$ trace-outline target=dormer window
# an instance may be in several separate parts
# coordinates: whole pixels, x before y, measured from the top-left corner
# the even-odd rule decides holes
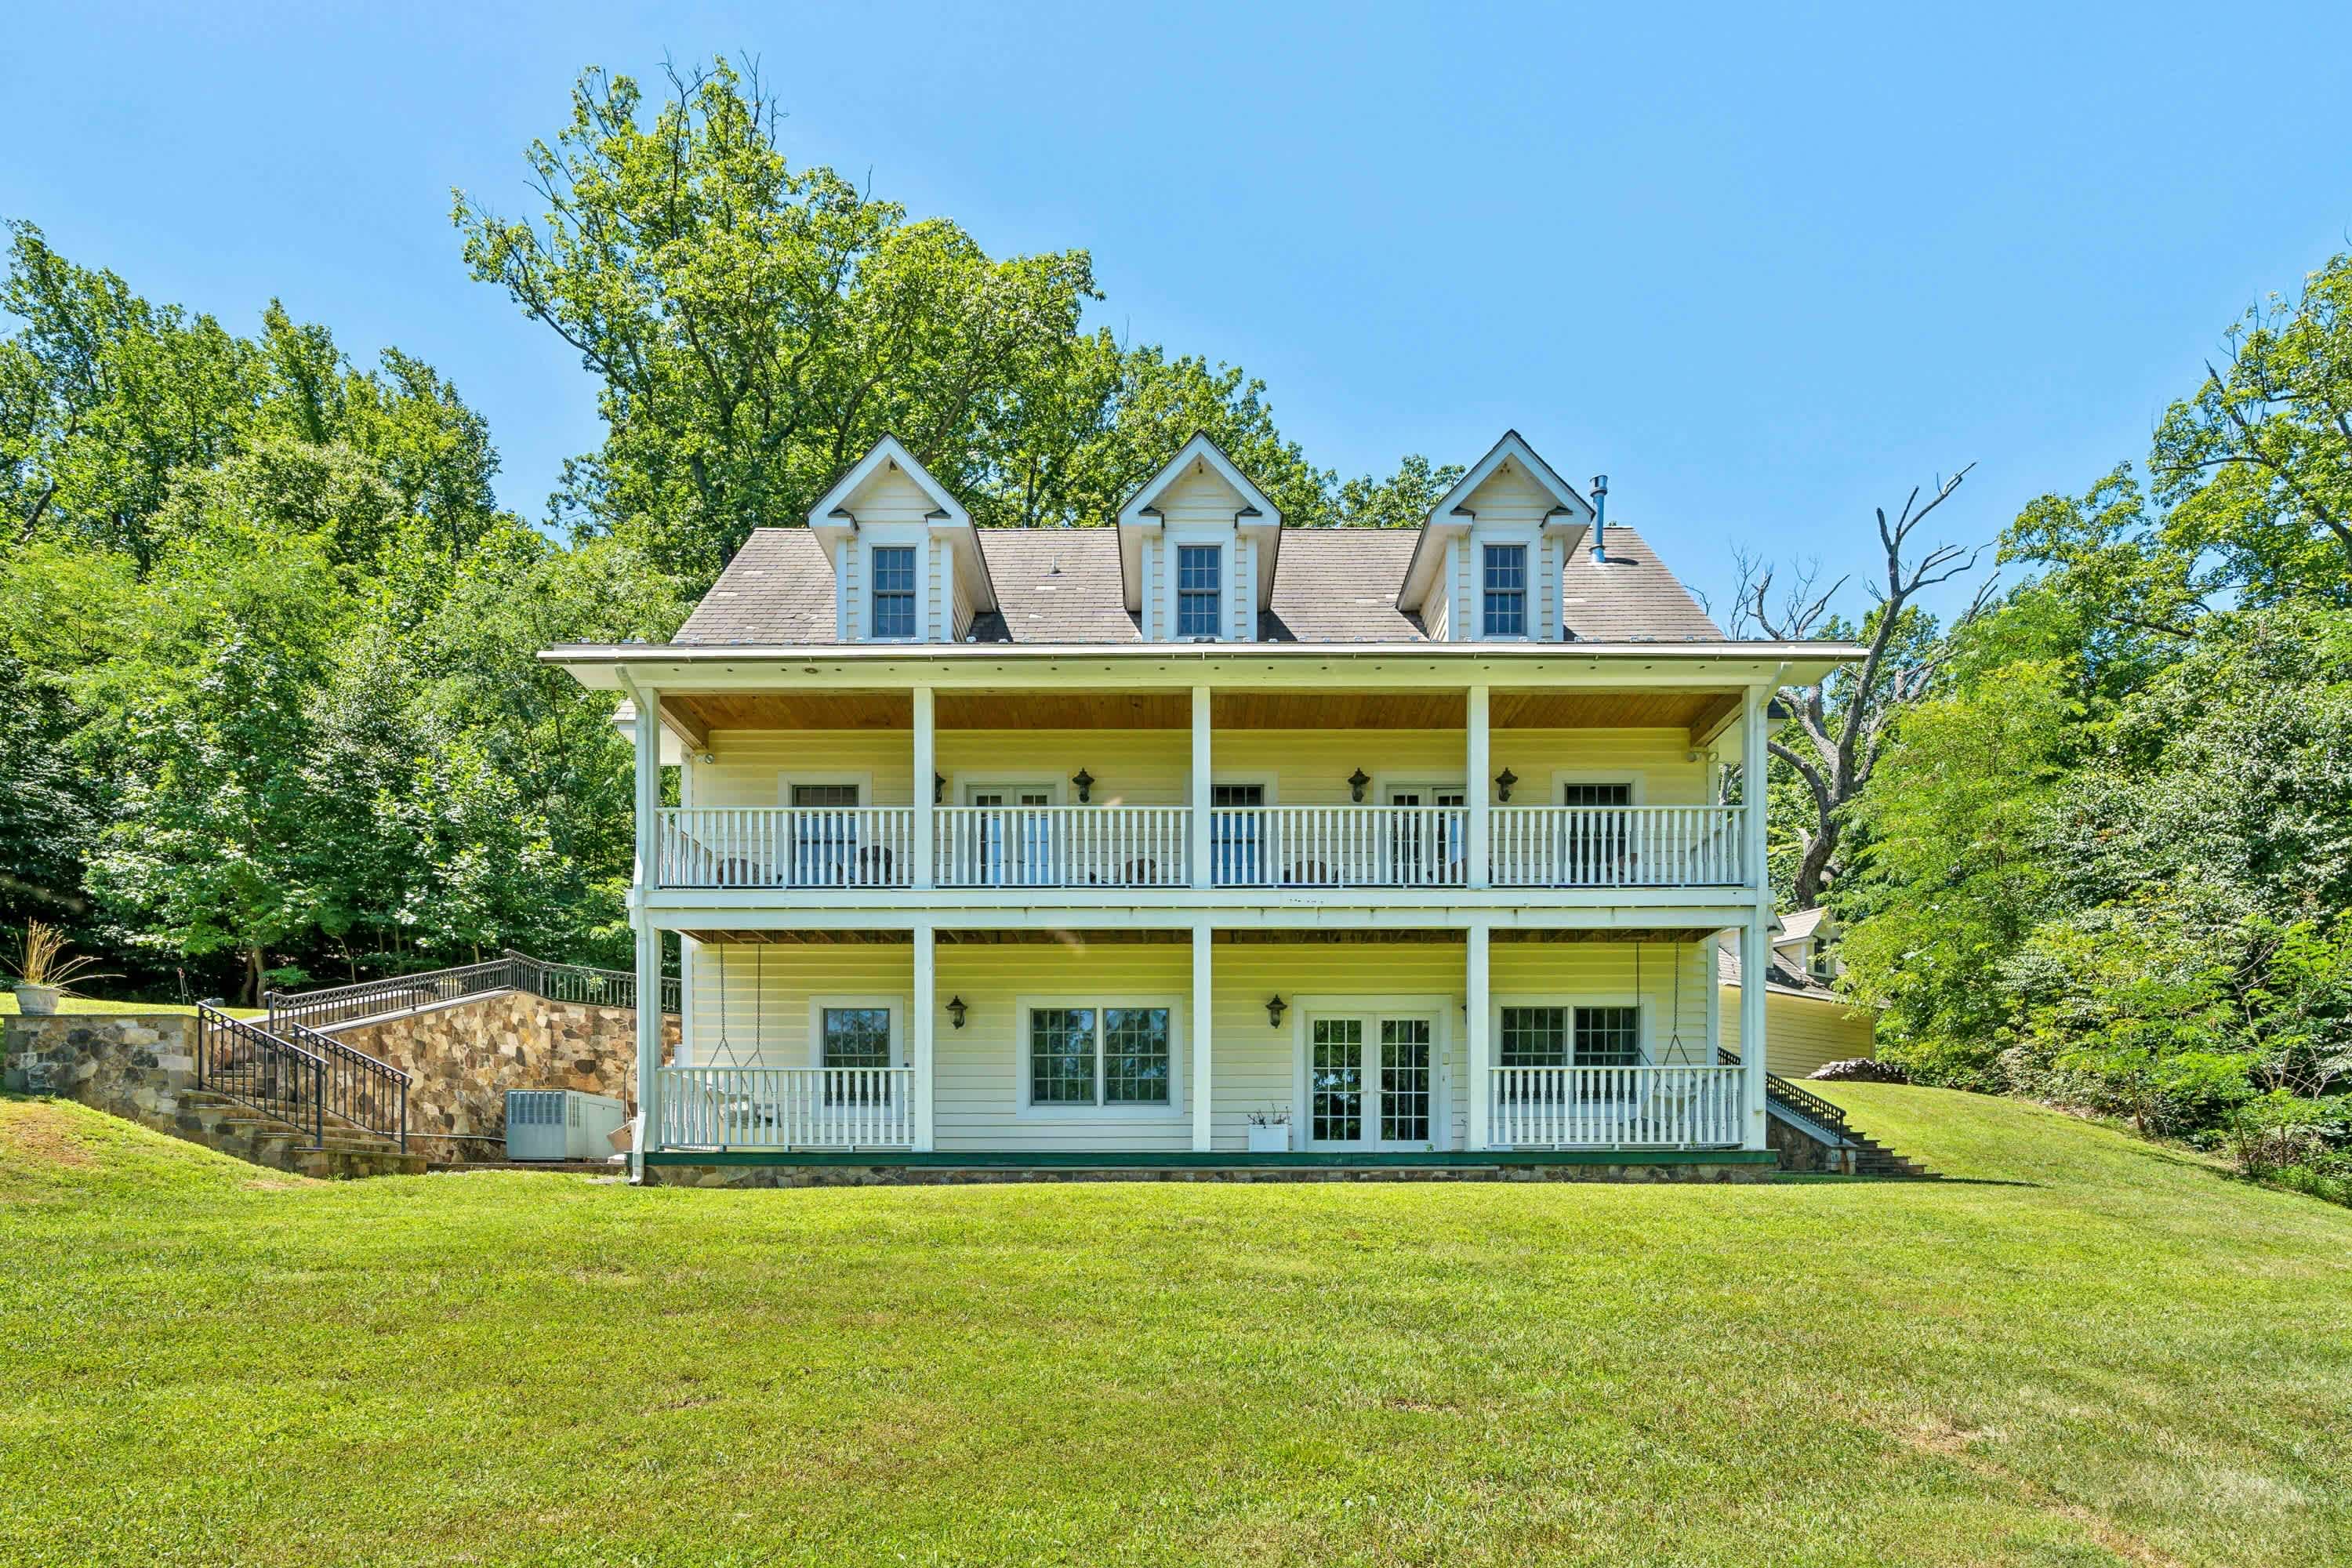
[[[916,550],[910,546],[876,547],[872,552],[873,587],[872,636],[877,639],[910,639],[917,636],[916,574]]]
[[[1220,590],[1223,548],[1216,545],[1182,545],[1178,552],[1178,636],[1181,638],[1218,637],[1222,630],[1222,595]]]
[[[1484,636],[1490,638],[1524,637],[1527,632],[1527,546],[1514,543],[1484,545]]]

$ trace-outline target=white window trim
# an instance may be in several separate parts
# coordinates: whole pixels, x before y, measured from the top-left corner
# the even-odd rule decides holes
[[[1570,1010],[1570,1066],[1573,1066],[1573,1010],[1578,1007],[1633,1007],[1637,1013],[1637,1036],[1642,1067],[1657,1066],[1654,1011],[1650,999],[1633,992],[1611,992],[1559,994],[1514,994],[1490,997],[1489,1036],[1496,1067],[1502,1066],[1502,1018],[1505,1008],[1529,1007],[1562,1007]]]
[[[970,806],[969,795],[978,790],[1001,789],[1010,793],[1045,789],[1051,795],[1050,805],[1063,805],[1067,780],[1061,775],[1040,773],[994,771],[982,768],[949,770],[949,805]]]
[[[1541,573],[1541,539],[1532,531],[1516,527],[1507,530],[1497,528],[1481,538],[1474,528],[1475,556],[1470,575],[1476,626],[1475,640],[1497,643],[1528,643],[1538,640],[1541,619],[1536,598]],[[1523,549],[1522,597],[1522,631],[1518,634],[1492,634],[1487,630],[1486,612],[1486,551],[1488,546],[1515,546]]]
[[[866,642],[887,645],[919,644],[926,641],[926,629],[930,608],[927,554],[928,536],[898,538],[885,532],[881,537],[860,539],[864,579],[859,590],[863,599],[861,626]],[[907,637],[882,637],[874,630],[874,608],[878,589],[874,556],[877,549],[908,549],[914,557],[913,619],[914,631]]]
[[[873,805],[872,775],[870,772],[845,771],[779,773],[777,800],[780,806],[791,809],[793,805],[793,790],[795,785],[817,785],[821,786],[855,785],[857,791],[857,810]]]
[[[1186,1099],[1189,1050],[1183,999],[1171,995],[1125,995],[1113,991],[1084,994],[1021,995],[1014,997],[1013,1101],[1015,1116],[1023,1120],[1063,1121],[1167,1121],[1187,1120]],[[1097,1014],[1097,1061],[1099,1065],[1103,1010],[1113,1008],[1165,1008],[1170,1016],[1171,1099],[1168,1105],[1037,1105],[1031,1102],[1030,1040],[1034,1009],[1092,1008]]]
[[[1375,1142],[1326,1147],[1414,1152],[1454,1148],[1455,1112],[1453,1063],[1455,1047],[1454,1019],[1464,1005],[1461,996],[1441,994],[1303,994],[1293,998],[1291,1022],[1293,1068],[1292,1149],[1312,1149],[1309,1064],[1312,1016],[1355,1016],[1376,1020],[1379,1016],[1424,1017],[1432,1022],[1433,1079],[1431,1118],[1433,1139],[1427,1143],[1385,1143]]]
[[[1625,784],[1629,786],[1629,809],[1644,805],[1644,774],[1625,770],[1591,770],[1566,769],[1553,771],[1547,804],[1555,806],[1562,805],[1564,787],[1570,784]]]
[[[1228,773],[1214,768],[1213,756],[1212,790],[1223,787],[1259,785],[1263,791],[1261,809],[1278,805],[1278,776],[1276,773],[1244,772]],[[1188,776],[1186,787],[1189,795],[1190,781]]]
[[[809,1026],[808,1059],[811,1068],[824,1068],[824,1015],[828,1008],[887,1008],[889,1064],[893,1068],[906,1066],[905,1027],[910,1001],[906,994],[821,994],[809,997]]]
[[[1213,640],[1219,642],[1232,642],[1234,618],[1233,572],[1234,559],[1238,553],[1238,538],[1224,531],[1211,532],[1195,527],[1174,531],[1166,537],[1168,639],[1172,644],[1188,644],[1201,639],[1180,629],[1182,597],[1181,551],[1185,548],[1214,548],[1220,552],[1217,577],[1218,609],[1217,631]]]

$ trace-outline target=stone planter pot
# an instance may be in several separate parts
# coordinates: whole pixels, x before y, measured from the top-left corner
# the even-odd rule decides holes
[[[27,1016],[51,1016],[58,1012],[61,991],[59,987],[19,983],[14,988],[20,1012]]]
[[[1247,1150],[1253,1153],[1289,1152],[1291,1129],[1287,1124],[1269,1125],[1252,1124],[1247,1127]]]

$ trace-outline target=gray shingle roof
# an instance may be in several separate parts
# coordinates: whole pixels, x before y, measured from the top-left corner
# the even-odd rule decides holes
[[[1109,528],[980,529],[977,535],[1000,604],[999,613],[979,616],[971,630],[981,641],[1075,643],[1139,643],[1142,634],[1124,605],[1117,533]],[[1266,640],[1308,642],[1391,642],[1426,640],[1421,621],[1396,609],[1396,598],[1417,536],[1415,530],[1302,529],[1284,530],[1271,601],[1261,615],[1260,636]],[[798,527],[756,530],[672,640],[678,644],[818,645],[837,641],[832,570],[814,536]],[[1632,529],[1611,524],[1605,563],[1591,560],[1590,539],[1575,552],[1563,574],[1563,616],[1571,634],[1584,641],[1717,641],[1725,637]]]

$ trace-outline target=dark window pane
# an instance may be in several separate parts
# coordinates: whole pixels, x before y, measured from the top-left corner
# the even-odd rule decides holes
[[[1630,1067],[1641,1065],[1638,1008],[1631,1006],[1576,1007],[1574,1025],[1574,1065],[1580,1067]]]
[[[1485,632],[1487,636],[1514,637],[1526,635],[1526,545],[1489,545],[1484,547],[1484,592]]]
[[[1184,545],[1178,548],[1178,637],[1222,636],[1221,584],[1222,546]]]
[[[873,551],[874,593],[874,622],[871,634],[877,637],[912,637],[916,632],[915,617],[916,552],[912,546],[878,547]]]
[[[1570,783],[1564,785],[1563,805],[1570,806],[1596,807],[1626,807],[1631,805],[1631,784],[1626,783],[1595,784]]]
[[[1034,1009],[1031,1016],[1031,1101],[1038,1105],[1094,1104],[1096,1097],[1095,1068],[1095,1012],[1091,1009]]]
[[[1104,1086],[1106,1104],[1169,1104],[1171,1100],[1171,1071],[1169,1014],[1166,1008],[1108,1008],[1104,1010]]]
[[[881,1007],[824,1008],[823,1016],[822,1065],[827,1068],[877,1068],[890,1067],[888,1009]],[[829,1078],[823,1086],[826,1104],[887,1104],[887,1080],[844,1074],[841,1078]]]
[[[1386,1019],[1381,1021],[1381,1135],[1382,1141],[1415,1142],[1431,1140],[1431,1079],[1430,1025],[1426,1019]]]
[[[1568,1065],[1568,1010],[1560,1007],[1507,1007],[1502,1010],[1498,1065],[1505,1067],[1555,1067]]]
[[[1361,1024],[1358,1019],[1317,1019],[1313,1026],[1309,1082],[1311,1136],[1317,1141],[1348,1142],[1361,1141],[1362,1131]]]

